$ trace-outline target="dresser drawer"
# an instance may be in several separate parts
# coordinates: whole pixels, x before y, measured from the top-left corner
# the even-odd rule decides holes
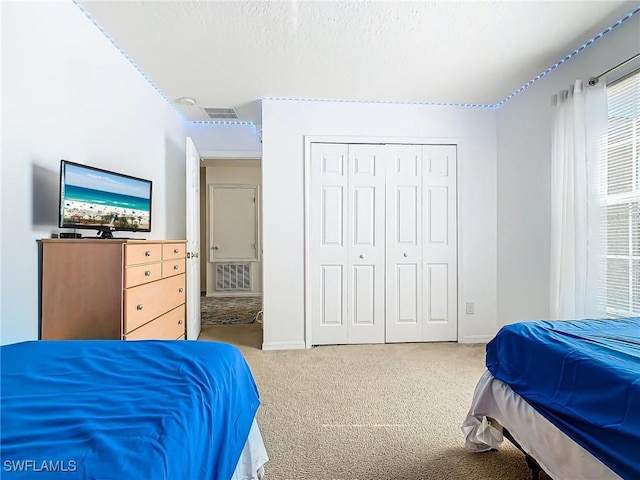
[[[162,244],[125,244],[125,265],[128,266],[139,264],[161,261],[162,257]]]
[[[185,329],[185,306],[182,305],[126,334],[124,340],[162,339],[174,340],[184,335]]]
[[[179,259],[168,261],[162,262],[162,278],[170,277],[171,276],[185,273],[185,268],[186,262],[184,258],[183,259]]]
[[[167,260],[181,258],[185,258],[186,246],[184,243],[178,243],[174,244],[162,244],[162,259]]]
[[[182,274],[131,288],[124,291],[124,324],[123,329],[126,334],[136,328],[185,303],[185,275]]]
[[[133,266],[125,268],[124,283],[124,288],[129,288],[146,283],[158,280],[162,278],[162,263],[152,263],[152,264]]]

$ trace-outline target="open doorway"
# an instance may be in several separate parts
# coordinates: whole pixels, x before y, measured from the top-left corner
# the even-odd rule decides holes
[[[204,159],[201,169],[201,286],[201,313],[202,329],[200,338],[222,341],[261,348],[262,340],[262,283],[261,212],[261,159]]]

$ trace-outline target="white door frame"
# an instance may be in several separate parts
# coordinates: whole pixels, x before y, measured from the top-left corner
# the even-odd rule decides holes
[[[457,234],[457,258],[461,259],[461,232],[459,226],[460,216],[461,192],[459,186],[462,169],[460,159],[464,154],[464,144],[458,137],[392,137],[378,136],[374,137],[362,136],[310,135],[304,137],[304,254],[304,325],[305,347],[308,349],[312,348],[311,329],[311,311],[310,270],[309,266],[310,256],[310,231],[311,199],[310,191],[311,181],[311,143],[320,143],[363,144],[403,144],[426,145],[457,145],[457,171],[456,184],[457,200],[456,204]],[[458,312],[465,311],[462,304],[462,298],[460,294],[461,262],[457,260],[457,294]],[[460,314],[458,314],[457,322],[457,341],[461,343],[464,333],[460,327]]]

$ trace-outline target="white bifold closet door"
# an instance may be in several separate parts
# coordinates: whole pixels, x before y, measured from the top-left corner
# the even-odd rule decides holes
[[[457,341],[457,294],[456,145],[388,145],[389,155],[387,167],[386,196],[386,342]]]
[[[312,143],[311,148],[311,173],[309,250],[311,335],[313,345],[327,344],[442,341],[457,340],[456,183],[456,147],[451,145],[357,145]]]
[[[314,344],[384,343],[385,241],[385,164],[375,145],[314,144],[311,149],[311,199],[312,211],[310,220],[311,256],[312,335]]]

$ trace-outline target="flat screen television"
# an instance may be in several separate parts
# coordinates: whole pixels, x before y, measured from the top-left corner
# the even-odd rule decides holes
[[[98,168],[61,160],[59,200],[59,228],[65,228],[98,230],[97,238],[113,238],[112,231],[151,232],[152,181]]]

